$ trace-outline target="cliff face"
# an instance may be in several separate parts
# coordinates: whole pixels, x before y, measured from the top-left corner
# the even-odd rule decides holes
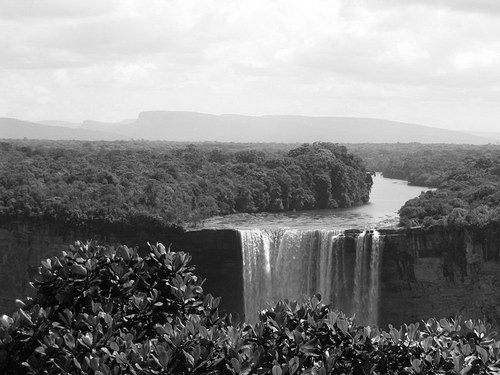
[[[9,223],[0,225],[0,314],[13,312],[14,306],[14,299],[24,297],[28,294],[28,283],[31,276],[42,259],[49,257],[66,249],[68,245],[74,241],[73,231],[59,231],[57,227],[46,226],[40,223],[30,225],[19,223]]]
[[[398,325],[408,322],[414,322],[431,317],[453,317],[458,313],[464,318],[483,318],[500,328],[500,278],[499,247],[494,242],[476,234],[464,231],[433,230],[425,231],[416,229],[409,231],[385,231],[383,256],[381,273],[380,318],[379,323],[384,326],[390,323]]]
[[[14,300],[29,295],[28,282],[41,260],[59,253],[77,240],[87,241],[91,239],[111,244],[123,243],[132,246],[139,246],[141,251],[147,251],[147,240],[151,243],[161,242],[175,251],[186,251],[192,255],[192,262],[196,267],[196,274],[205,279],[204,291],[222,297],[221,308],[233,312],[244,312],[242,292],[243,288],[241,247],[239,233],[234,230],[205,230],[194,232],[177,231],[170,233],[120,233],[112,232],[102,233],[95,231],[70,229],[63,225],[34,222],[0,223],[0,314],[10,314],[15,310]]]
[[[380,230],[382,257],[380,275],[379,324],[383,327],[390,323],[397,326],[404,323],[414,322],[431,317],[453,317],[458,313],[465,317],[484,318],[500,329],[500,243],[497,233],[491,230],[486,236],[462,231],[430,230],[413,229],[408,231],[402,230]],[[240,233],[235,230],[207,230],[171,233],[102,233],[72,230],[62,225],[42,223],[2,223],[0,228],[0,314],[13,312],[14,307],[13,300],[27,295],[29,278],[41,260],[63,250],[77,239],[85,240],[90,238],[111,243],[141,244],[143,249],[147,248],[145,241],[160,242],[171,245],[172,250],[178,251],[182,250],[191,253],[197,274],[206,279],[204,290],[222,298],[221,308],[243,314],[244,310],[243,279],[243,263]]]
[[[172,239],[171,249],[175,251],[182,251],[189,252],[193,258],[192,262],[196,267],[195,273],[205,279],[204,289],[205,293],[210,293],[216,297],[222,297],[220,307],[224,310],[231,312],[236,312],[242,316],[244,311],[243,286],[243,265],[240,234],[235,230],[201,230],[199,231],[187,232],[182,235]]]

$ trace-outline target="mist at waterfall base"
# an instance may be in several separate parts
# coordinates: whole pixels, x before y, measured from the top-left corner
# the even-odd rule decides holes
[[[210,228],[231,228],[239,230],[242,250],[245,317],[247,321],[254,322],[260,311],[267,308],[280,299],[299,300],[318,293],[322,295],[322,302],[355,318],[355,322],[360,325],[377,324],[381,262],[384,239],[375,228],[395,227],[398,222],[397,211],[406,201],[419,195],[426,188],[407,185],[405,181],[388,179],[377,173],[370,197],[370,203],[346,209],[319,210],[273,214],[233,215],[208,220],[203,227]]]

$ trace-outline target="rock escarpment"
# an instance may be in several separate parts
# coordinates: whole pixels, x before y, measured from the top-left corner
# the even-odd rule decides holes
[[[390,323],[397,326],[404,323],[417,321],[431,317],[452,317],[459,313],[465,318],[473,317],[485,319],[500,329],[500,238],[493,232],[482,234],[461,230],[434,229],[425,231],[419,228],[409,230],[397,229],[378,230],[378,250],[380,258],[378,274],[378,325],[385,326]],[[0,224],[0,313],[11,313],[14,307],[13,300],[24,296],[29,292],[28,283],[30,275],[41,259],[63,250],[76,239],[90,238],[111,243],[139,244],[145,249],[147,240],[171,245],[172,250],[184,250],[192,254],[197,274],[206,279],[205,291],[222,297],[222,308],[243,315],[250,307],[245,305],[244,276],[244,253],[241,234],[238,230],[209,230],[169,233],[100,233],[69,229],[65,226],[36,222],[28,223],[12,222]],[[359,240],[360,232],[343,232],[344,241],[329,240],[331,244],[342,243],[347,244],[343,251],[346,255],[345,259],[354,261],[355,253],[366,254],[362,246],[354,246]],[[354,267],[337,267],[336,270],[351,270],[352,274],[341,275],[347,280],[355,280],[358,269]],[[329,272],[332,291],[341,290],[333,284],[341,278]],[[369,244],[374,232],[365,232],[363,242]],[[320,282],[321,290],[316,291],[324,293],[330,287]],[[319,231],[316,235],[307,234],[308,238],[324,236]],[[314,241],[307,244],[314,252]],[[365,273],[371,277],[376,273],[369,270]],[[324,255],[325,247],[316,252]],[[317,240],[318,246],[325,246],[323,242]]]
[[[242,285],[242,259],[239,233],[235,230],[204,230],[193,232],[174,231],[170,233],[117,231],[104,233],[96,231],[69,228],[63,225],[38,222],[12,222],[0,224],[0,314],[11,313],[15,310],[14,300],[28,295],[30,288],[28,284],[31,276],[41,260],[54,255],[65,249],[77,239],[85,241],[89,239],[111,244],[123,243],[132,246],[138,246],[143,251],[148,251],[147,240],[151,243],[161,242],[175,251],[186,251],[192,255],[192,263],[196,268],[196,274],[205,279],[204,289],[215,296],[221,296],[223,301],[222,308],[228,311],[243,312]]]
[[[418,321],[432,316],[441,317],[454,317],[457,313],[466,318],[472,317],[483,318],[500,328],[500,250],[492,232],[490,236],[482,236],[476,233],[460,230],[451,230],[437,229],[425,231],[417,228],[409,231],[382,231],[385,239],[381,273],[380,318],[379,324],[384,325],[390,323],[398,325],[404,322]]]

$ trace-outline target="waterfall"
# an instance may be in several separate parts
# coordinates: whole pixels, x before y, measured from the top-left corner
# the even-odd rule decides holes
[[[271,293],[272,289],[271,280],[270,247],[270,243],[269,236],[264,234],[259,231],[243,230],[240,231],[243,253],[243,268],[244,290],[244,296],[245,316],[251,316],[248,314],[255,314],[266,307],[266,302],[270,302],[272,298]]]
[[[316,293],[321,293],[323,303],[330,304],[335,308],[355,317],[358,324],[378,324],[378,304],[381,239],[378,232],[347,233],[325,230],[298,230],[294,229],[268,230],[256,230],[240,230],[242,243],[245,315],[248,321],[254,321],[259,311],[266,308],[278,300],[283,298],[298,300]]]
[[[354,274],[353,297],[353,311],[355,312],[358,319],[363,320],[367,317],[366,310],[368,300],[366,300],[368,296],[366,292],[368,291],[367,266],[366,257],[368,253],[366,247],[366,238],[365,233],[358,234],[355,247],[355,259]]]
[[[369,309],[368,313],[370,318],[375,322],[378,322],[378,308],[380,285],[380,275],[381,263],[380,261],[382,248],[381,243],[381,239],[380,234],[375,230],[372,236],[372,248],[370,266],[369,300],[368,305]]]

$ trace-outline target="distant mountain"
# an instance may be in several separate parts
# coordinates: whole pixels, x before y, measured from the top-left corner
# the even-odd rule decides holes
[[[141,112],[136,120],[127,120],[117,123],[111,123],[86,120],[77,129],[30,123],[12,119],[0,120],[0,138],[23,138],[107,140],[118,139],[138,139],[189,142],[215,141],[224,142],[265,142],[296,143],[320,141],[340,143],[435,143],[480,144],[494,143],[498,140],[486,134],[482,135],[379,119],[344,117],[272,116],[216,115],[192,112],[162,111]],[[17,125],[5,125],[10,121],[18,121]]]
[[[270,116],[214,115],[190,112],[157,111],[157,112],[140,112],[138,120],[120,128],[120,132],[134,138],[153,139],[161,139],[173,141],[210,141],[233,142],[280,142],[287,143],[325,141],[340,143],[407,143],[411,142],[428,143],[453,143],[482,144],[491,143],[491,139],[462,132],[386,120],[364,118],[342,117],[275,116]]]
[[[72,122],[59,120],[48,120],[38,121],[35,123],[46,125],[62,127],[73,128],[80,128],[90,130],[96,130],[100,131],[113,132],[113,127],[129,124],[136,121],[138,119],[128,119],[118,122],[106,122],[90,120],[86,120],[81,123]]]
[[[499,143],[500,141],[500,132],[469,132],[469,133],[474,135],[477,136],[485,137],[490,139],[495,143]]]
[[[37,121],[36,123],[45,125],[63,127],[73,128],[77,128],[81,127],[81,123],[77,123],[73,122],[58,120],[45,120],[41,121]]]
[[[138,119],[128,119],[118,122],[105,122],[90,120],[86,120],[81,124],[81,128],[91,130],[107,131],[117,133],[121,131],[118,127],[136,122]]]
[[[78,128],[77,129],[68,127],[48,125],[37,123],[28,122],[10,118],[0,118],[0,138],[20,139],[24,138],[35,139],[58,140],[111,140],[124,139],[124,137],[116,134],[99,131],[94,131]]]

